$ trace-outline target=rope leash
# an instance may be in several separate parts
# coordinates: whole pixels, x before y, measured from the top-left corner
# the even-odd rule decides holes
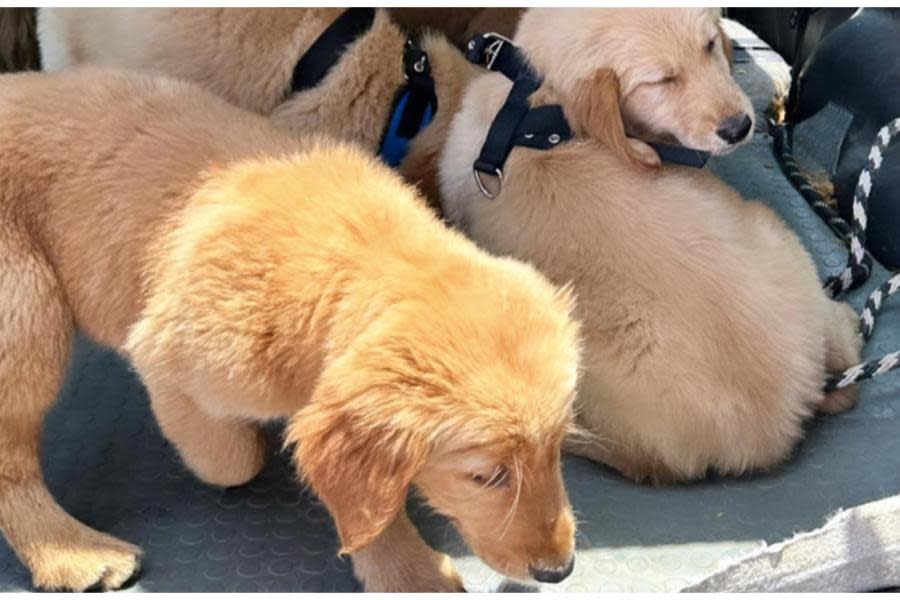
[[[785,173],[788,178],[814,209],[849,246],[847,265],[839,275],[828,280],[824,287],[830,297],[836,298],[864,283],[871,275],[873,260],[865,250],[866,232],[868,221],[868,201],[873,187],[873,177],[882,166],[884,153],[894,137],[900,132],[900,116],[880,129],[870,150],[866,164],[860,174],[854,193],[852,207],[852,225],[847,223],[822,198],[799,171],[792,155],[792,133],[787,125],[775,129],[775,148]],[[843,373],[827,378],[825,390],[830,391],[847,387],[859,382],[900,368],[900,351],[895,351],[875,360],[865,362],[847,369]],[[896,274],[868,296],[860,316],[859,334],[867,343],[875,329],[876,317],[882,308],[885,299],[900,291],[900,274]]]

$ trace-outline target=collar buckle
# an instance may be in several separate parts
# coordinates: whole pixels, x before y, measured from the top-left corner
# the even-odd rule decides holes
[[[495,32],[479,34],[468,43],[466,57],[472,63],[477,64],[488,70],[492,70],[497,59],[506,44],[512,44],[512,41],[507,37]]]
[[[501,35],[492,33],[493,34],[486,34],[495,38],[487,47],[484,52],[486,57],[485,66],[486,70],[493,70],[493,66],[503,47],[506,43],[510,43],[510,40]]]

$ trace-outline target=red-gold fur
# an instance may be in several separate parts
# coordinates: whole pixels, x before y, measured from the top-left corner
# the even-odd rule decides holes
[[[42,589],[117,588],[136,571],[139,549],[80,524],[57,505],[42,483],[38,458],[41,424],[57,393],[75,327],[99,342],[124,352],[146,384],[159,425],[191,470],[208,483],[227,486],[248,482],[262,466],[266,452],[257,422],[284,416],[298,471],[318,494],[336,521],[343,552],[351,552],[356,572],[369,590],[441,591],[461,588],[449,558],[429,548],[418,536],[403,510],[407,489],[414,485],[435,508],[453,519],[472,548],[492,566],[514,577],[528,577],[529,568],[564,564],[572,554],[574,525],[560,475],[559,448],[570,419],[578,366],[577,327],[569,317],[573,300],[524,263],[491,257],[439,223],[412,188],[356,149],[284,137],[260,117],[241,111],[187,83],[81,68],[60,75],[4,75],[0,87],[0,414],[0,528]],[[488,489],[480,483],[500,467],[509,472],[502,484]]]
[[[745,201],[706,170],[668,166],[652,171],[634,163],[622,138],[622,107],[629,107],[627,89],[616,104],[616,93],[587,98],[579,91],[581,74],[591,74],[590,88],[609,88],[615,80],[626,82],[655,61],[700,52],[704,38],[694,35],[709,16],[702,10],[615,11],[596,9],[573,11],[532,10],[524,15],[517,39],[539,67],[545,67],[549,82],[533,97],[536,104],[563,103],[587,126],[604,131],[599,140],[580,138],[547,152],[515,149],[507,162],[502,193],[496,200],[485,200],[472,180],[471,169],[492,120],[511,85],[500,74],[483,75],[469,86],[440,158],[440,183],[446,216],[489,251],[528,260],[558,283],[574,283],[585,338],[584,373],[579,393],[579,422],[594,435],[570,443],[572,450],[610,464],[630,477],[661,482],[701,477],[709,470],[731,473],[770,468],[784,460],[802,434],[802,422],[817,409],[833,412],[853,405],[855,389],[823,395],[826,370],[837,371],[858,362],[860,345],[853,310],[824,296],[813,263],[794,233],[765,205]],[[698,95],[679,108],[684,123],[706,123],[706,108],[728,101],[727,94],[704,101],[698,90],[716,90],[724,57],[700,72],[690,86]],[[657,126],[658,107],[634,102],[629,122]],[[648,43],[645,54],[614,52],[615,43],[636,35]],[[575,43],[580,52],[558,56],[567,43]],[[690,49],[678,44],[696,38]]]

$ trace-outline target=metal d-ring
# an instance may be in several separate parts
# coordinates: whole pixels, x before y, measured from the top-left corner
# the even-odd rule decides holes
[[[482,194],[489,199],[493,199],[502,192],[503,174],[501,168],[495,168],[494,176],[496,176],[498,180],[498,187],[496,193],[491,193],[484,184],[482,180],[482,172],[475,168],[473,168],[473,172],[474,178]]]

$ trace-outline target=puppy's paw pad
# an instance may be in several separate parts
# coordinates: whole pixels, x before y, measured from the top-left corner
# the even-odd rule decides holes
[[[98,544],[45,549],[39,556],[32,556],[29,561],[32,572],[34,586],[38,589],[60,591],[84,591],[92,589],[107,590],[118,589],[134,577],[140,568],[140,548],[104,535],[104,540]]]

